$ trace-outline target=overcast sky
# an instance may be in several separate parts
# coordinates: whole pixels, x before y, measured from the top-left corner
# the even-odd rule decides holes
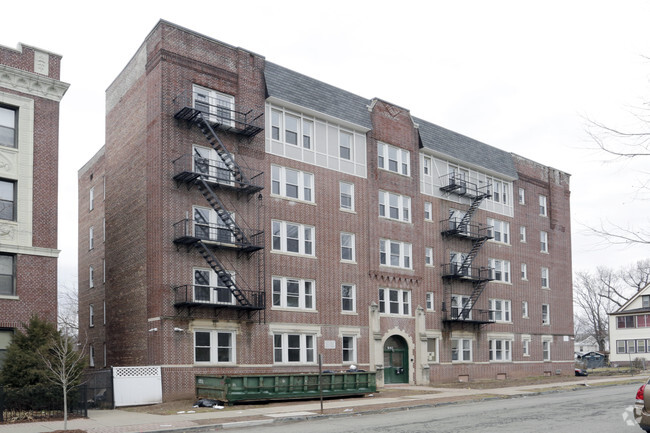
[[[3,2],[0,29],[0,44],[14,49],[19,42],[63,55],[61,79],[71,85],[61,104],[59,183],[59,287],[77,287],[77,171],[104,143],[105,91],[161,18],[205,35],[265,56],[268,60],[367,98],[378,97],[409,109],[413,115],[507,151],[513,152],[571,174],[571,194],[574,271],[590,270],[600,265],[619,267],[650,256],[648,248],[623,248],[609,245],[589,235],[585,227],[610,222],[623,226],[649,225],[648,204],[636,188],[648,174],[648,161],[611,161],[598,151],[586,132],[587,117],[614,126],[633,126],[628,111],[650,101],[650,2],[633,0],[611,1],[481,1],[299,1],[215,0],[189,3],[182,1],[137,1],[84,2],[40,0],[25,2]]]

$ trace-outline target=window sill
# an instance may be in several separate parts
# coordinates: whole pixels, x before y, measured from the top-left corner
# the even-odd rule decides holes
[[[398,266],[394,266],[382,264],[380,264],[380,268],[384,268],[390,270],[398,270],[409,271],[413,271],[413,268],[407,268]]]
[[[356,260],[346,260],[342,259],[341,258],[340,263],[345,264],[352,264],[356,265],[357,264]]]
[[[341,313],[342,315],[357,316],[360,314],[355,311],[341,311]]]
[[[11,295],[0,295],[0,300],[4,299],[5,300],[19,300],[19,296]]]
[[[309,255],[297,253],[290,252],[286,252],[275,250],[271,250],[271,253],[274,254],[290,256],[295,257],[301,257],[311,259],[315,259],[318,258],[314,255]]]
[[[406,315],[390,313],[380,313],[380,316],[383,317],[402,318],[404,319],[411,318],[412,320],[413,316],[411,315]]]
[[[311,201],[303,200],[295,198],[274,194],[270,194],[270,197],[273,198],[289,201],[289,202],[300,203],[309,205],[316,206],[316,202],[315,201]]]
[[[282,311],[291,312],[314,313],[318,313],[318,310],[314,309],[307,309],[295,307],[286,307],[272,306],[271,309],[273,311]]]
[[[394,222],[411,225],[413,224],[412,221],[406,221],[399,219],[392,218],[379,215],[379,219],[382,220]]]

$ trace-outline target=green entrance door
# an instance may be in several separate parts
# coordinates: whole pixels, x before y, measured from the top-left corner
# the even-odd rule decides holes
[[[391,336],[386,341],[384,345],[384,380],[385,384],[408,383],[409,374],[408,369],[408,347],[406,342],[401,336]]]

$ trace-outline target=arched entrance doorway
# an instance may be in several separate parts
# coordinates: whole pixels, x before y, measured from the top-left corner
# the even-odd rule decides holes
[[[384,384],[409,383],[408,358],[408,346],[404,338],[395,335],[388,338],[384,345]]]

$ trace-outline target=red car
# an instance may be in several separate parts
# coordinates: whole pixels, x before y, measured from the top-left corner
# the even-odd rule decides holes
[[[650,432],[650,386],[647,386],[649,382],[645,382],[647,383],[643,385],[638,389],[636,396],[636,400],[634,410],[634,416],[640,427],[647,432]]]

